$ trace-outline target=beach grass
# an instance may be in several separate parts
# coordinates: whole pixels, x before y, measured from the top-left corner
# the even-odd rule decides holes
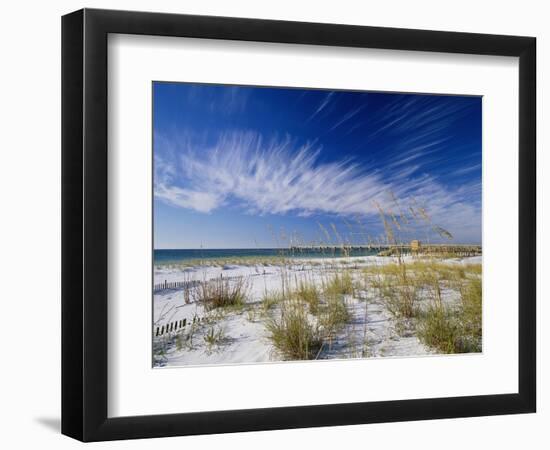
[[[269,318],[266,324],[269,339],[285,360],[307,360],[316,358],[322,343],[321,335],[319,330],[319,326],[308,317],[307,309],[303,301],[297,300],[285,300],[280,305],[280,310],[277,316]]]
[[[355,290],[353,279],[350,270],[346,269],[336,270],[331,277],[330,275],[327,279],[323,280],[323,288],[324,294],[328,297],[332,297],[340,295],[347,295],[354,296]]]
[[[413,319],[417,336],[425,345],[441,353],[481,352],[481,307],[482,303],[481,284],[481,264],[458,264],[446,263],[440,260],[433,260],[369,267],[363,271],[371,286],[378,290],[378,294],[383,298],[386,307],[396,320]],[[448,297],[457,298],[460,300],[444,299],[444,292]]]
[[[318,312],[320,300],[320,290],[316,285],[314,281],[302,279],[296,282],[297,286],[295,293],[296,297],[300,300],[304,302],[308,305],[310,313],[316,315]]]
[[[217,277],[211,280],[207,280],[200,282],[195,292],[197,302],[203,305],[206,311],[210,311],[217,308],[236,307],[242,307],[245,303],[249,284],[247,279],[243,277],[239,277],[230,280],[222,277]]]
[[[326,340],[332,340],[335,335],[350,319],[350,314],[346,304],[345,296],[336,294],[337,295],[331,295],[326,297],[326,300],[321,311],[319,320]]]
[[[481,280],[474,280],[467,284],[460,292],[460,304],[453,306],[447,306],[443,304],[433,304],[420,314],[418,322],[417,335],[425,344],[443,353],[478,353],[482,351],[482,314],[481,291]]]

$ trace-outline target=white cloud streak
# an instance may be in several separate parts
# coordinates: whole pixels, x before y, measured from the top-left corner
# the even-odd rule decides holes
[[[331,131],[335,129],[349,120],[355,116],[360,112],[366,107],[366,104],[362,105],[362,106],[351,111],[346,114],[338,121],[331,127],[329,131]]]
[[[308,119],[308,121],[310,121],[324,110],[329,104],[334,95],[334,92],[329,92],[323,99],[320,103],[316,110],[313,113]]]
[[[419,166],[405,167],[391,175],[347,160],[327,162],[321,160],[321,148],[309,143],[300,145],[288,137],[281,140],[265,140],[256,133],[225,133],[214,146],[207,148],[192,145],[187,139],[178,149],[163,149],[162,155],[173,155],[169,160],[155,156],[155,196],[168,204],[205,213],[210,213],[225,206],[236,208],[251,214],[292,214],[304,217],[316,214],[331,214],[343,216],[377,215],[374,200],[390,209],[396,209],[389,196],[391,191],[404,206],[414,198],[417,203],[427,207],[435,223],[448,228],[453,234],[468,229],[479,238],[481,224],[480,201],[480,184],[470,184],[454,190],[448,189],[428,175],[411,176]]]

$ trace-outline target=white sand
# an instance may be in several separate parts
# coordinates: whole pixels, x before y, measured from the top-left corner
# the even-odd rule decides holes
[[[215,312],[206,313],[202,307],[192,300],[187,305],[184,298],[184,289],[173,289],[161,290],[154,293],[153,342],[156,366],[177,366],[205,364],[226,364],[276,361],[281,359],[268,340],[263,320],[258,312],[259,302],[265,293],[281,290],[281,266],[252,266],[232,265],[223,267],[205,266],[190,268],[155,268],[154,283],[209,280],[220,276],[224,278],[245,277],[249,280],[248,305],[240,310],[224,313],[222,317],[213,317]],[[396,330],[396,324],[381,299],[370,292],[362,291],[356,299],[349,296],[345,299],[352,318],[330,345],[325,345],[319,355],[319,359],[334,358],[403,356],[425,355],[433,353],[423,345],[414,334]],[[292,280],[307,276],[309,280],[320,281],[323,272],[344,262],[341,267],[359,268],[374,264],[380,265],[395,262],[395,258],[372,256],[366,257],[334,258],[294,261],[289,271]],[[183,330],[155,337],[157,327],[187,319],[187,325]],[[209,346],[203,337],[210,332],[218,333],[221,329],[223,337],[220,343]],[[481,263],[481,256],[445,261],[455,264],[468,264]],[[210,320],[190,326],[194,317],[210,316]],[[443,296],[452,300],[453,292],[443,292]],[[192,327],[193,332],[192,343],[187,338]]]

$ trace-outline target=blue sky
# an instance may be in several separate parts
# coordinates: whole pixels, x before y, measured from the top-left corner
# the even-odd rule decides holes
[[[418,239],[433,242],[445,242],[449,237],[441,234],[440,227],[450,232],[454,243],[481,243],[481,97],[476,97],[229,86],[162,82],[153,84],[154,170],[154,248],[246,248],[286,246],[290,243],[331,242],[363,243],[383,238],[384,230],[380,209],[400,240]]]

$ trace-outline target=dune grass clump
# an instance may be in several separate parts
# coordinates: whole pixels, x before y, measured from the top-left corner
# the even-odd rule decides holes
[[[337,273],[322,282],[322,288],[318,287],[313,280],[303,278],[294,280],[294,288],[290,290],[288,282],[285,294],[270,294],[263,297],[262,303],[267,311],[276,306],[280,307],[274,317],[269,317],[266,326],[268,337],[273,345],[286,360],[304,360],[317,358],[325,342],[332,342],[335,336],[351,318],[346,303],[346,295],[352,295],[354,290],[352,277],[348,272]]]
[[[407,323],[414,328],[417,335],[424,344],[442,353],[464,353],[481,351],[482,326],[481,321],[481,264],[449,264],[433,259],[369,267],[363,270],[366,282],[376,289],[383,300],[388,311],[400,323]],[[459,301],[444,303],[443,294],[445,290],[453,295],[459,295]],[[429,299],[428,306],[422,299]]]
[[[354,286],[353,279],[349,271],[348,270],[340,272],[342,273],[337,272],[330,278],[323,282],[323,289],[325,296],[330,297],[341,295],[354,295],[355,290]]]
[[[460,291],[460,303],[452,307],[439,303],[433,303],[419,315],[417,330],[418,337],[427,345],[443,353],[473,353],[482,351],[482,292],[480,279],[475,279],[467,283]]]
[[[272,291],[270,292],[266,292],[261,299],[261,306],[263,313],[267,313],[284,300],[282,293],[278,291]]]
[[[425,344],[443,353],[457,353],[456,349],[459,335],[459,323],[453,311],[443,306],[430,305],[426,310],[422,312],[417,329],[417,334],[420,340]]]
[[[298,299],[304,302],[309,306],[309,310],[311,314],[317,314],[318,312],[320,300],[320,292],[314,282],[304,280],[300,280],[297,284],[295,295]]]
[[[461,290],[461,304],[462,308],[460,346],[464,352],[480,352],[482,349],[482,284],[481,279],[474,279]]]
[[[318,325],[308,317],[307,308],[303,302],[295,300],[287,300],[281,303],[279,317],[272,317],[267,321],[266,326],[268,337],[274,346],[281,354],[284,359],[289,360],[304,360],[315,359],[322,345],[322,341]]]
[[[365,277],[373,288],[377,289],[391,315],[396,319],[411,318],[415,316],[417,312],[417,305],[419,294],[419,284],[414,272],[410,270],[406,264],[387,264],[387,265],[371,267],[364,270]]]
[[[345,302],[345,298],[341,295],[327,297],[325,302],[322,306],[322,309],[320,313],[319,322],[322,327],[323,333],[327,338],[331,339],[337,331],[338,332],[350,319],[350,314]]]
[[[434,278],[440,281],[447,281],[453,282],[462,280],[466,278],[466,273],[464,267],[461,265],[454,265],[448,264],[435,260],[428,261],[415,261],[409,264],[410,269],[420,281],[431,283]]]
[[[403,318],[412,318],[416,316],[417,312],[418,289],[416,285],[407,283],[408,284],[399,285],[386,289],[384,296],[386,302],[386,306],[389,312],[395,317],[400,319]]]
[[[224,341],[225,337],[224,330],[220,327],[216,328],[212,326],[205,334],[203,337],[205,343],[208,351],[211,351],[213,347],[219,345]]]
[[[482,265],[478,263],[479,264],[465,264],[463,268],[466,274],[482,276]]]
[[[236,279],[230,280],[226,278],[220,277],[207,281],[201,282],[195,292],[196,300],[202,304],[207,312],[217,308],[234,307],[242,307],[245,303],[249,285],[243,277],[239,277]]]

